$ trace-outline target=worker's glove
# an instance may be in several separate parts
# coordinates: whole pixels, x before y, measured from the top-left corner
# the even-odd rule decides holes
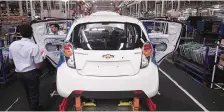
[[[41,50],[40,52],[43,60],[44,59],[46,58],[46,52],[43,50]]]

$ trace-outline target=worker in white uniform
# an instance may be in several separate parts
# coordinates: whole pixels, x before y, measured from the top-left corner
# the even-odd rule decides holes
[[[50,25],[51,33],[50,34],[58,35],[58,33],[60,26],[57,24],[52,24]]]
[[[64,35],[66,33],[61,30],[59,25],[55,23],[54,24],[50,24],[50,33],[48,34],[55,35]]]
[[[20,33],[22,37],[22,39],[21,40],[15,41],[10,45],[9,50],[9,58],[14,62],[15,68],[16,73],[17,71],[18,77],[18,78],[22,83],[24,87],[26,94],[27,99],[31,110],[36,111],[37,111],[43,108],[41,107],[40,109],[39,100],[39,75],[40,65],[43,60],[39,50],[38,45],[37,45],[31,41],[31,36],[32,38],[33,32],[32,27],[29,25],[24,25],[20,26]]]

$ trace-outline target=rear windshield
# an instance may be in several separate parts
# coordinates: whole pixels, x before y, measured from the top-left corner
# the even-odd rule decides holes
[[[90,23],[86,24],[83,24],[76,26],[72,34],[72,36],[71,40],[76,48],[81,48],[85,50],[124,50],[137,48],[141,46],[142,46],[140,39],[140,38],[144,36],[145,39],[145,37],[140,28],[138,25],[125,23]]]

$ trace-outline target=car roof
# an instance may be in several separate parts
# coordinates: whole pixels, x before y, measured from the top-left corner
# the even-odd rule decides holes
[[[107,11],[97,11],[99,12],[92,13],[91,16],[94,16],[105,15],[103,16],[108,15],[112,15],[119,16],[119,14],[115,12]]]
[[[88,16],[82,17],[76,20],[77,25],[78,24],[87,23],[102,22],[117,22],[128,23],[139,24],[137,25],[141,24],[140,20],[139,20],[135,18],[126,16],[116,15],[115,14],[110,12],[106,13],[106,10],[105,12],[100,14],[101,13],[96,14],[96,13],[92,15]]]

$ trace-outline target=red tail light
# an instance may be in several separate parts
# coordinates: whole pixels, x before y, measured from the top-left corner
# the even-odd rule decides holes
[[[149,63],[150,57],[152,54],[152,47],[149,43],[145,43],[143,47],[143,53],[142,57],[141,68],[143,68],[147,67]]]
[[[72,44],[68,43],[66,43],[65,45],[64,43],[63,49],[63,53],[65,57],[66,62],[68,66],[68,67],[73,68],[75,68],[75,60],[73,54],[73,48]]]
[[[152,50],[152,48],[150,44],[148,43],[147,42],[144,46],[144,51],[143,52],[146,57],[147,57],[151,56]]]
[[[63,48],[63,52],[66,57],[68,57],[72,56],[72,52],[73,54],[72,49],[72,45],[70,43],[66,43]]]

